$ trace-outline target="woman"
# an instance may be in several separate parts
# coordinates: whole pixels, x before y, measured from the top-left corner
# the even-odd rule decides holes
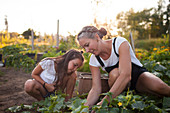
[[[110,91],[108,91],[113,93],[112,97],[114,98],[120,94],[126,87],[130,85],[130,89],[132,90],[136,90],[140,92],[147,93],[155,94],[161,96],[170,96],[170,87],[166,84],[159,78],[152,74],[147,71],[136,57],[130,45],[126,39],[121,37],[119,37],[107,40],[102,40],[103,36],[107,35],[107,31],[103,28],[102,27],[99,31],[96,27],[92,26],[85,26],[79,33],[77,37],[79,44],[88,52],[92,53],[89,63],[92,75],[92,87],[88,95],[87,99],[87,103],[84,104],[88,106],[92,107],[97,101],[101,92],[101,82],[100,77],[101,73],[100,72],[99,67],[101,67],[106,71],[109,73],[109,78],[108,82],[110,87]],[[105,96],[98,104],[100,106],[105,98],[109,100],[109,96]]]
[[[35,98],[39,101],[44,99],[46,97],[50,96],[50,95],[55,93],[55,91],[59,90],[60,88],[63,92],[65,88],[66,89],[66,93],[67,95],[65,99],[66,101],[72,97],[73,92],[76,81],[76,72],[75,72],[83,63],[84,59],[81,52],[80,52],[76,50],[71,50],[61,56],[52,58],[46,58],[41,61],[40,62],[35,68],[32,72],[32,78],[34,79],[30,79],[25,82],[25,88],[24,88],[27,93]]]

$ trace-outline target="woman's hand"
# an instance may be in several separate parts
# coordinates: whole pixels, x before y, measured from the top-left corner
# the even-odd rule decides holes
[[[101,101],[96,104],[98,105],[102,105],[102,104],[105,98],[109,103],[110,101],[110,100],[108,96],[106,95]]]
[[[103,101],[102,99],[101,101],[96,104],[98,105],[102,105]]]
[[[56,83],[52,83],[52,84],[45,83],[45,88],[49,91],[47,92],[51,92],[55,91],[56,88],[55,87]]]

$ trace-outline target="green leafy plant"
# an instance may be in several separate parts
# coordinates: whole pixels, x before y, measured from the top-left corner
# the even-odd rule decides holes
[[[14,106],[7,109],[7,111],[14,112],[18,111],[27,112],[31,111],[45,113],[61,113],[65,112],[78,113],[87,113],[91,111],[92,110],[96,112],[97,113],[104,113],[102,112],[109,113],[146,113],[150,112],[157,113],[166,113],[169,111],[170,111],[169,107],[170,103],[169,103],[170,98],[168,97],[160,98],[153,96],[149,96],[145,95],[139,96],[141,95],[136,94],[135,95],[133,91],[126,91],[128,92],[124,92],[120,95],[113,99],[112,97],[112,93],[110,92],[101,94],[101,97],[108,95],[110,98],[110,103],[106,98],[103,102],[102,105],[94,105],[91,110],[90,110],[88,106],[84,106],[85,102],[86,104],[86,99],[85,98],[81,98],[78,96],[71,98],[69,101],[65,102],[65,95],[61,93],[59,93],[55,95],[49,97],[44,100],[39,102],[35,102],[31,105],[26,105]]]
[[[21,47],[22,46],[17,45],[13,45],[11,46],[7,46],[1,49],[3,49],[3,59],[5,59],[5,65],[8,67],[13,67],[17,69],[22,68],[27,72],[33,71],[32,70],[35,66],[35,61],[26,55],[24,55],[23,56],[22,51],[24,51],[26,50]]]

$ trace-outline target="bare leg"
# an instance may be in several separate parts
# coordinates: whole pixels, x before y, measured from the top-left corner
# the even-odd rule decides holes
[[[46,93],[45,89],[43,87],[40,83],[35,80],[30,79],[25,82],[24,90],[31,96],[35,98],[39,101],[44,99],[42,95],[45,95]]]
[[[148,72],[146,72],[142,73],[139,77],[139,78],[137,82],[136,88],[139,92],[148,93],[154,94],[160,96],[165,96],[170,97],[170,86],[169,86],[165,83],[158,77],[154,75],[153,74]]]
[[[109,76],[108,83],[110,88],[111,88],[119,75],[118,68],[113,69],[109,74]]]

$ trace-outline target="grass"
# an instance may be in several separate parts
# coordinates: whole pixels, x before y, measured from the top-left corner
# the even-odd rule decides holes
[[[156,38],[154,39],[149,39],[145,40],[147,39],[139,40],[135,40],[134,44],[135,42],[135,48],[137,48],[149,50],[155,47],[157,47],[165,43],[165,39],[161,38]]]

